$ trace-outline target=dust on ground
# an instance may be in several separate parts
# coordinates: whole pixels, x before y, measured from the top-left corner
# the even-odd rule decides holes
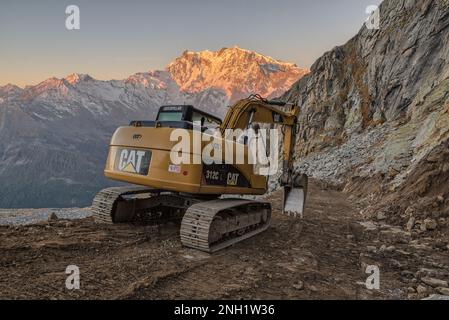
[[[313,183],[309,192],[307,212],[303,220],[295,220],[280,214],[280,196],[275,194],[270,197],[274,208],[272,225],[266,232],[215,254],[211,255],[182,247],[179,238],[179,225],[174,224],[157,227],[137,225],[104,225],[95,223],[91,217],[73,221],[60,219],[33,225],[0,227],[0,299],[242,299],[412,299],[423,298],[433,293],[445,293],[444,287],[449,275],[449,254],[447,248],[435,248],[424,241],[411,239],[406,232],[395,227],[372,222],[361,223],[360,210],[352,205],[344,194],[336,191],[323,190]],[[68,276],[65,272],[67,265],[77,265],[80,270],[80,290],[68,290],[65,285]],[[368,290],[364,284],[368,276],[365,272],[368,265],[378,266],[380,273],[380,290]]]

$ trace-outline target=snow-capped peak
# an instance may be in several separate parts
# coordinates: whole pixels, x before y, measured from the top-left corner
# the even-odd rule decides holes
[[[24,90],[23,89],[15,85],[11,84],[8,84],[4,86],[0,86],[0,92],[3,94],[12,94],[19,93]]]
[[[65,78],[66,81],[73,85],[74,85],[82,81],[89,81],[94,79],[87,74],[71,73],[73,74],[71,74]]]
[[[167,83],[174,80],[171,79],[169,72],[164,71],[148,71],[150,72],[137,73],[129,77],[125,81],[126,83],[136,85],[140,85],[146,88],[159,89],[163,89],[167,88]]]
[[[283,62],[261,54],[235,46],[230,48],[223,48],[217,51],[209,51],[209,50],[197,52],[185,50],[183,54],[168,65],[167,69],[184,92],[194,93],[203,91],[208,88],[219,88],[225,91],[227,95],[232,101],[246,96],[252,93],[258,93],[267,97],[272,97],[277,96],[288,90],[293,83],[309,72],[309,70],[298,68],[295,64]]]
[[[71,85],[63,79],[59,79],[55,77],[52,77],[34,86],[29,86],[25,87],[25,91],[34,95],[46,94],[48,92],[52,90],[56,90],[65,93],[70,89],[67,87]]]

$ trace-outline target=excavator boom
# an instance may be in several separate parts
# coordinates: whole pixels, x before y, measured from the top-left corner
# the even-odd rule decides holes
[[[248,98],[240,101],[230,108],[221,127],[222,133],[227,129],[238,129],[251,128],[254,123],[272,124],[281,126],[284,140],[283,147],[283,155],[282,172],[280,180],[280,184],[283,190],[283,212],[294,217],[302,217],[305,205],[308,185],[308,177],[304,174],[294,174],[293,161],[293,157],[296,140],[296,133],[298,129],[298,117],[300,113],[300,107],[296,105],[287,103],[280,101],[272,101],[262,98],[257,95],[253,95]]]

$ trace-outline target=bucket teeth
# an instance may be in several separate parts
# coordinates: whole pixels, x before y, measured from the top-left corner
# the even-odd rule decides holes
[[[304,205],[305,199],[304,189],[300,188],[292,188],[284,187],[284,202],[283,213],[296,218],[298,217],[303,218]]]
[[[292,180],[292,185],[284,186],[283,189],[283,213],[289,216],[296,218],[303,218],[304,211],[307,194],[308,181],[308,177],[305,175],[296,175]]]

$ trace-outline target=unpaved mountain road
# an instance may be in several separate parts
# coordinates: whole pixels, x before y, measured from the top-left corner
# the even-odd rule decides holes
[[[73,221],[61,220],[26,226],[0,226],[0,299],[238,299],[242,298],[265,299],[394,299],[421,298],[438,289],[423,285],[428,291],[412,292],[420,284],[423,273],[434,273],[442,278],[449,276],[446,264],[449,260],[448,250],[426,252],[426,245],[420,244],[413,248],[402,238],[403,234],[386,226],[369,226],[368,230],[359,224],[359,211],[349,204],[344,193],[322,190],[312,184],[305,220],[294,220],[279,213],[280,205],[278,194],[271,196],[274,208],[272,227],[264,233],[216,254],[210,255],[182,247],[178,235],[179,225],[168,225],[163,227],[118,225],[109,226],[96,224],[91,217]],[[380,290],[369,290],[364,286],[368,275],[364,272],[369,263],[380,267]],[[80,290],[67,290],[65,284],[67,276],[65,272],[67,265],[77,265],[80,271]]]

